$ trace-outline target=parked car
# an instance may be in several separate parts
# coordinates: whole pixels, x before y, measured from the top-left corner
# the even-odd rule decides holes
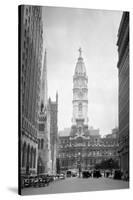
[[[60,177],[56,174],[55,176],[54,174],[54,181],[58,180],[59,178]]]
[[[25,187],[29,187],[30,185],[30,183],[29,176],[25,176],[23,182],[23,186]]]
[[[93,173],[93,177],[96,178],[102,177],[101,172],[100,174],[100,170],[94,170]]]
[[[35,180],[34,181],[34,187],[44,187],[48,185],[49,185],[50,181],[50,176],[47,174],[39,174]]]
[[[77,177],[77,172],[72,172],[72,177]]]
[[[49,181],[52,182],[54,181],[54,175],[49,175]]]
[[[39,182],[38,177],[39,176],[35,176],[34,179],[33,183],[33,187],[38,187],[38,180]]]
[[[36,175],[32,175],[30,176],[29,177],[29,187],[33,187],[34,185],[35,178],[37,178],[37,176]]]
[[[82,171],[82,176],[83,178],[87,178],[91,177],[91,173],[87,170],[83,170],[85,171]]]
[[[48,186],[51,181],[52,183],[53,178],[48,174],[44,174],[43,176],[42,174],[42,178],[43,186]]]
[[[64,178],[65,180],[65,175],[64,174],[60,174],[59,179],[63,180]]]
[[[105,177],[108,178],[109,177],[111,173],[110,170],[106,170],[105,173]]]
[[[115,170],[114,173],[114,177],[112,178],[120,180],[122,177],[122,172],[119,170]]]
[[[72,173],[69,169],[66,173],[67,178],[68,177],[71,177],[72,175]]]
[[[125,181],[129,181],[129,174],[127,170],[124,174],[123,172],[122,179]]]

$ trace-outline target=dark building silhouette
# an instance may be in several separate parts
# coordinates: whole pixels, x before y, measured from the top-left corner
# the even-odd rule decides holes
[[[118,39],[117,43],[118,47],[118,61],[117,68],[118,66],[119,85],[119,147],[120,163],[120,167],[124,174],[127,173],[129,174],[129,12],[124,12],[120,23],[118,34]]]
[[[20,119],[21,123],[20,129],[21,131],[20,135],[21,147],[21,158],[20,162],[21,168],[21,176],[28,174],[37,174],[37,166],[38,144],[37,136],[38,134],[38,116],[39,106],[40,84],[41,74],[42,60],[43,38],[42,12],[42,8],[39,6],[24,6],[19,6],[20,16],[20,77],[20,87],[21,109],[20,107],[21,113]]]

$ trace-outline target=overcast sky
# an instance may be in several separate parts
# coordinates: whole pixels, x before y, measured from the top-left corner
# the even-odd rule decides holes
[[[61,130],[67,127],[71,127],[72,111],[72,99],[73,77],[76,64],[79,54],[78,50],[80,46],[84,52],[82,54],[87,71],[88,79],[88,108],[89,126],[93,126],[95,128],[99,128],[102,135],[110,133],[112,128],[118,125],[118,77],[117,62],[118,58],[116,42],[117,42],[117,35],[122,13],[121,11],[108,11],[84,9],[66,8],[44,7],[43,11],[44,27],[44,39],[45,37],[44,45],[47,49],[47,58],[48,80],[48,94],[54,101],[57,90],[59,95],[58,116],[58,129]]]

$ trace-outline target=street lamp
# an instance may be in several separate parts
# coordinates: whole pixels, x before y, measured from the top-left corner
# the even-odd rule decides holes
[[[79,164],[78,162],[79,170],[79,177],[80,179],[81,169],[81,153],[79,151],[78,154]]]

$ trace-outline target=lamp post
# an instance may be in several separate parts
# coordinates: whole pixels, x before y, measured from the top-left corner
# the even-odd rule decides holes
[[[79,170],[79,179],[81,176],[81,154],[82,153],[78,152],[78,158],[79,164],[78,162]]]

